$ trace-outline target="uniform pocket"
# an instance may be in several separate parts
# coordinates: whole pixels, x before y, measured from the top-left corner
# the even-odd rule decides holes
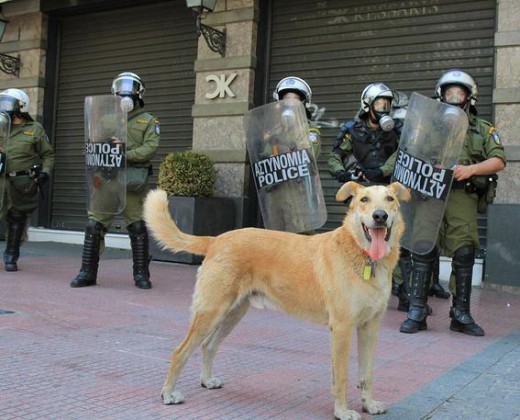
[[[38,186],[28,175],[23,175],[11,178],[10,179],[10,194],[13,207],[22,212],[32,212],[37,208],[38,202],[38,194],[37,196]]]
[[[127,191],[139,193],[145,191],[148,185],[149,168],[147,167],[142,168],[138,167],[128,166],[126,169],[126,183]]]

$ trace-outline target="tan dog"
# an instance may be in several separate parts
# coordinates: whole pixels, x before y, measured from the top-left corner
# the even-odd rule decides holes
[[[362,419],[360,414],[347,408],[348,364],[353,331],[357,329],[359,361],[359,386],[362,390],[362,408],[372,414],[384,413],[386,406],[372,398],[374,357],[380,322],[385,312],[391,289],[391,274],[399,258],[399,244],[404,228],[398,200],[410,200],[409,191],[399,183],[383,186],[364,187],[351,181],[343,185],[336,195],[338,202],[354,196],[342,226],[331,232],[310,236],[253,228],[238,229],[214,237],[189,235],[180,231],[170,217],[166,193],[159,190],[150,192],[145,203],[144,218],[154,237],[166,248],[174,252],[183,251],[206,256],[199,270],[192,305],[192,319],[187,335],[173,353],[170,367],[161,393],[165,404],[178,404],[184,401],[183,395],[174,388],[185,362],[195,349],[202,344],[202,366],[200,378],[202,386],[210,389],[222,387],[222,381],[212,376],[212,365],[219,345],[245,314],[250,305],[280,310],[300,318],[327,326],[331,333],[334,412],[337,419]]]

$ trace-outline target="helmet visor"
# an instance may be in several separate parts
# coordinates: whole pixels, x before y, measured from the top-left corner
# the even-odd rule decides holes
[[[461,105],[466,103],[468,95],[465,89],[461,87],[456,85],[448,86],[444,91],[442,95],[442,101],[449,104],[456,105]]]
[[[376,112],[390,112],[391,110],[391,100],[390,98],[382,97],[377,97],[372,104],[372,109]]]
[[[129,78],[121,78],[115,80],[113,84],[113,93],[117,95],[137,95],[140,89],[140,83],[133,79]]]
[[[0,112],[6,112],[8,113],[17,111],[21,108],[20,107],[18,99],[12,97],[6,96],[0,96]]]

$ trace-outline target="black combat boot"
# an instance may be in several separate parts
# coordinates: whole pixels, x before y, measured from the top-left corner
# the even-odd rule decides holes
[[[408,312],[408,318],[400,325],[400,332],[407,333],[415,333],[421,330],[426,330],[427,326],[426,319],[429,314],[429,308],[427,304],[428,293],[432,272],[432,268],[436,252],[435,250],[425,255],[412,253],[412,276],[410,292],[410,308]]]
[[[13,272],[18,271],[17,261],[19,257],[20,248],[27,218],[27,215],[14,209],[10,209],[7,213],[6,221],[7,227],[7,231],[6,248],[4,253],[5,271]]]
[[[452,266],[456,282],[455,295],[453,298],[453,305],[450,310],[450,318],[452,318],[450,325],[450,330],[473,336],[482,336],[486,333],[480,326],[476,324],[470,313],[470,301],[472,282],[472,277],[475,254],[475,249],[471,246],[465,246],[457,250],[454,254],[452,262]]]
[[[149,279],[150,275],[149,270],[150,257],[149,256],[149,239],[147,229],[144,221],[137,221],[127,226],[127,228],[131,242],[133,261],[133,275],[135,286],[141,289],[150,289],[152,285]]]
[[[429,296],[434,296],[441,299],[447,299],[450,297],[450,293],[441,286],[439,282],[440,262],[438,255],[434,262],[432,276],[432,281],[431,286],[429,292]]]
[[[399,301],[398,306],[398,311],[407,312],[409,311],[410,304],[409,297],[409,284],[412,272],[412,265],[411,254],[406,249],[401,249],[400,258],[398,263],[403,279],[403,283],[399,287],[397,296]]]
[[[82,257],[82,265],[79,274],[71,281],[70,286],[74,288],[84,287],[96,285],[99,260],[100,243],[106,229],[102,224],[89,218],[86,226],[85,233]]]

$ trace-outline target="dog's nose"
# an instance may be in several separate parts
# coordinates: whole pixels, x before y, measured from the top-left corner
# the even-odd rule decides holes
[[[378,210],[374,212],[372,216],[374,220],[377,224],[380,224],[385,223],[388,218],[388,214],[386,211],[382,210]]]

